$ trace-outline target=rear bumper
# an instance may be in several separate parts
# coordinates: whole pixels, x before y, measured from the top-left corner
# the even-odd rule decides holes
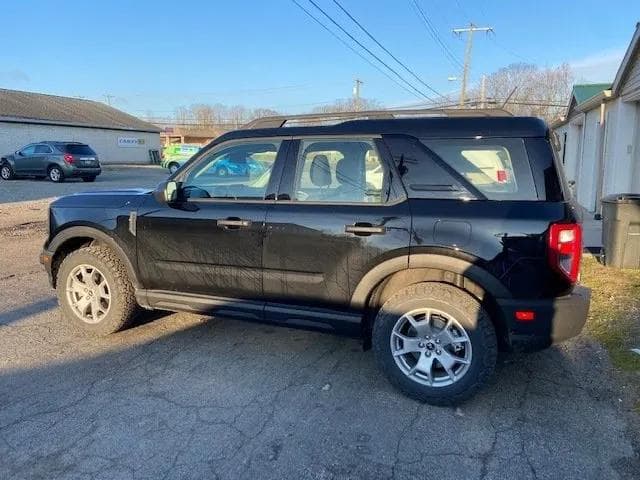
[[[590,302],[590,291],[587,287],[576,286],[570,295],[551,299],[526,300],[518,299],[502,299],[497,302],[503,313],[509,332],[509,340],[514,350],[539,350],[576,336],[582,331],[587,319]],[[534,312],[535,318],[532,320],[520,321],[516,319],[516,311],[523,311]]]
[[[97,167],[95,168],[71,168],[65,171],[65,175],[68,177],[90,177],[97,176],[101,174],[101,167]]]

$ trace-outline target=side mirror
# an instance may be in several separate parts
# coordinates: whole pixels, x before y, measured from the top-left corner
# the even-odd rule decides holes
[[[170,181],[159,184],[154,193],[156,200],[162,203],[174,203],[179,200],[179,195],[181,184],[181,182],[171,181]]]
[[[19,156],[24,156],[24,154],[20,151],[16,151],[16,154]]]

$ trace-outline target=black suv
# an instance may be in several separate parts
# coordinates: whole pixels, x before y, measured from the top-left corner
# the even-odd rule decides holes
[[[93,182],[101,172],[101,168],[97,154],[91,147],[83,143],[75,142],[45,141],[26,145],[12,154],[5,155],[0,158],[0,178],[7,181],[20,176],[47,177],[53,182],[63,182],[66,178],[79,177],[86,182]]]
[[[506,116],[504,111],[458,111],[439,118],[398,118],[391,112],[336,116],[342,122],[327,126],[329,116],[315,119],[324,125],[289,126],[293,121],[310,123],[315,117],[261,119],[213,141],[154,191],[134,190],[107,191],[62,197],[51,204],[49,216],[50,233],[41,257],[67,319],[98,335],[113,333],[128,325],[138,308],[200,312],[361,336],[366,347],[372,346],[379,366],[394,385],[415,398],[435,404],[451,404],[469,397],[492,375],[498,349],[540,349],[578,334],[586,321],[590,291],[577,285],[581,255],[581,229],[556,162],[547,127],[541,120]],[[262,165],[241,175],[221,177],[215,173],[218,162]]]

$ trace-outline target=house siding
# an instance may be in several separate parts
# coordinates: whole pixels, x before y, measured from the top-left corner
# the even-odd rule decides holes
[[[623,83],[623,86],[620,92],[620,95],[623,101],[640,101],[640,47],[635,53],[631,60],[631,67]]]

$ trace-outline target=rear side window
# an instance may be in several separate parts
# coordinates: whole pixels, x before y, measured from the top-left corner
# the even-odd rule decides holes
[[[35,153],[38,154],[45,154],[52,153],[52,149],[49,146],[45,145],[37,145],[35,148]]]
[[[435,199],[470,199],[481,196],[468,189],[462,177],[415,138],[406,136],[386,135],[384,141],[391,153],[397,170],[410,198]]]
[[[387,172],[373,141],[369,139],[324,139],[320,140],[304,140],[301,145],[297,163],[294,200],[304,202],[353,203],[370,203],[379,204],[387,201],[388,190],[385,186],[387,179]]]
[[[88,145],[74,144],[68,144],[64,146],[64,152],[74,155],[95,155],[95,152]]]
[[[538,198],[523,139],[507,138],[480,138],[478,139],[425,139],[421,140],[432,152],[459,174],[470,184],[490,200],[537,200]]]

